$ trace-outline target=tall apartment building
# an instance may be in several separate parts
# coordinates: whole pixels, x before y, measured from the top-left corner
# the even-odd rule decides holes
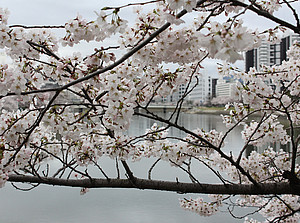
[[[172,94],[165,97],[161,97],[154,100],[152,101],[156,103],[172,104],[176,104],[176,103],[184,94],[186,89],[186,85],[184,84],[180,84],[182,85],[178,86],[178,89],[172,93]]]
[[[213,80],[214,80],[211,76],[203,74],[204,75],[198,76],[198,84],[190,94],[188,98],[188,100],[194,102],[192,103],[197,104],[199,105],[204,104],[209,101],[212,97],[213,93],[213,91],[215,88],[213,85]],[[197,83],[196,79],[194,79],[191,84],[191,86],[193,86]]]
[[[193,78],[192,82],[189,89],[193,88],[194,87],[193,91],[189,94],[186,100],[190,101],[197,105],[201,105],[206,103],[207,102],[213,97],[215,97],[216,93],[216,87],[215,87],[217,78],[215,79],[208,75],[202,74],[204,75],[198,75],[198,84],[196,78]],[[183,84],[178,87],[178,88],[174,93],[166,97],[162,97],[158,99],[154,99],[156,100],[152,102],[168,104],[173,104],[177,103],[179,99],[181,99],[185,92],[187,87],[187,85]]]
[[[235,98],[236,88],[236,80],[234,79],[225,79],[222,77],[221,77],[217,80],[216,89],[216,96],[218,97],[222,97]]]
[[[216,96],[216,87],[218,79],[219,78],[212,78],[212,98],[215,98]]]
[[[295,41],[296,41],[300,42],[300,35],[296,34],[292,34],[290,35],[285,37],[281,39],[280,43],[271,44],[266,42],[263,42],[261,46],[259,48],[250,50],[251,51],[246,52],[245,58],[245,67],[246,73],[251,67],[255,67],[259,72],[261,67],[263,65],[271,66],[277,64],[277,65],[281,64],[282,61],[287,59],[287,55],[286,53],[289,48],[293,43]]]

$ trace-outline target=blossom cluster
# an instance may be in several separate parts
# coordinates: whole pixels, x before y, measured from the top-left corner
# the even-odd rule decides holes
[[[290,59],[295,60],[299,60],[300,58],[300,44],[296,42],[293,43],[293,44],[287,52],[287,55]]]
[[[20,61],[27,61],[28,58],[33,59],[39,59],[44,47],[51,51],[58,51],[58,41],[56,37],[51,31],[45,29],[41,30],[31,30],[27,31],[23,28],[18,27],[13,29],[8,26],[8,17],[9,13],[8,10],[0,8],[0,49],[5,49],[6,53],[12,60],[16,60],[20,62],[13,68],[6,65],[1,65],[1,85],[6,86],[6,87],[1,88],[1,95],[6,95],[7,91],[19,93],[29,89],[26,85],[31,78],[34,83],[35,78],[40,79],[40,75],[37,75],[29,72],[25,65]],[[29,44],[31,43],[35,43],[35,46]],[[36,70],[35,73],[39,73]]]
[[[65,45],[72,46],[79,43],[80,41],[84,40],[87,42],[94,40],[100,42],[114,34],[118,32],[123,33],[127,26],[127,21],[120,18],[116,13],[116,18],[112,18],[111,22],[107,22],[107,16],[103,10],[98,15],[97,20],[88,22],[80,16],[75,17],[77,18],[71,20],[65,24],[66,35],[62,39],[62,44]]]
[[[185,9],[186,10],[189,12],[193,10],[196,6],[197,2],[196,0],[184,0],[180,1],[172,0],[167,0],[167,2],[169,5],[170,9],[174,11],[175,10]]]
[[[183,139],[192,144],[188,146],[189,154],[197,156],[202,155],[207,155],[211,154],[214,150],[211,148],[214,146],[218,148],[224,147],[224,143],[222,143],[223,133],[215,130],[214,129],[207,132],[201,129],[197,129],[193,131],[197,136],[196,138],[194,135],[189,135]]]
[[[290,52],[290,59],[287,61],[283,61],[281,65],[275,65],[271,67],[266,66],[262,68],[262,72],[258,72],[253,68],[247,73],[242,72],[238,73],[237,77],[243,81],[239,83],[238,89],[243,99],[243,103],[248,105],[254,109],[264,109],[269,110],[275,109],[279,111],[284,111],[286,108],[290,111],[296,110],[294,106],[298,107],[298,103],[294,103],[293,97],[297,97],[300,91],[299,86],[299,66],[297,66],[299,59],[297,59],[297,54],[295,54],[299,48],[299,44],[294,44]],[[286,89],[289,88],[289,93],[281,89]]]
[[[266,145],[271,142],[280,142],[281,144],[285,144],[289,142],[290,138],[287,133],[285,129],[284,131],[284,126],[277,120],[277,116],[275,115],[271,115],[271,116],[267,118],[261,122],[252,121],[249,125],[247,124],[244,125],[244,130],[241,132],[242,134],[243,139],[251,145],[259,146]]]
[[[269,148],[262,153],[254,151],[247,157],[242,157],[240,164],[243,168],[246,171],[250,174],[252,178],[259,182],[265,183],[270,182],[282,182],[286,180],[281,176],[285,170],[289,170],[291,164],[289,154],[281,150],[279,152],[275,152],[272,148]],[[239,206],[244,207],[254,206],[255,207],[264,207],[259,212],[262,216],[266,217],[268,222],[285,215],[288,215],[293,211],[286,206],[289,205],[294,210],[299,209],[299,201],[298,203],[299,196],[293,195],[284,195],[280,196],[280,199],[273,197],[254,195],[241,195],[238,201]],[[237,169],[224,159],[217,153],[213,153],[208,159],[212,160],[208,163],[212,166],[217,166],[222,172],[226,172],[230,180],[237,182],[241,181],[245,183],[250,183],[248,179],[236,170]],[[298,222],[300,216],[297,214],[286,218],[287,222]],[[245,218],[245,222],[259,222],[257,220]],[[298,164],[296,168],[296,173],[300,174],[300,167]]]
[[[297,213],[293,214],[295,215],[290,216],[292,210],[296,210],[300,208],[299,201],[299,196],[291,195],[284,195],[280,196],[280,199],[272,198],[265,198],[262,196],[251,196],[248,195],[244,196],[240,196],[244,198],[239,201],[239,202],[241,206],[245,206],[246,207],[249,205],[259,205],[257,204],[264,206],[264,207],[259,213],[265,217],[266,217],[266,222],[279,221],[296,223],[300,220],[300,215]],[[244,222],[247,223],[259,223],[261,222],[254,219],[252,219],[246,218]]]
[[[168,5],[169,3],[169,8],[174,11],[179,10],[185,9],[189,12],[196,8],[197,2],[196,0],[180,0],[182,1],[174,0],[167,0]],[[258,0],[260,1],[255,1],[255,6],[259,7],[259,8],[268,12],[271,14],[273,14],[275,10],[276,11],[282,7],[279,1],[275,0],[271,0],[267,1],[263,0]],[[233,12],[238,13],[241,9],[241,7],[233,7],[232,5],[228,4],[223,4],[225,5],[225,9],[227,13]],[[211,8],[212,8],[221,3],[215,2],[217,3],[211,3],[207,6]],[[242,0],[242,3],[246,1]]]
[[[299,51],[299,44],[295,43],[291,48],[289,52],[290,59],[284,62],[280,65],[264,68],[263,72],[257,72],[254,68],[247,73],[235,71],[229,67],[223,67],[222,72],[226,75],[235,75],[242,80],[237,90],[241,96],[242,103],[229,103],[226,107],[229,111],[229,115],[224,115],[223,120],[227,127],[233,127],[236,125],[243,125],[244,129],[241,133],[245,141],[245,145],[263,146],[275,142],[280,142],[280,144],[286,144],[292,140],[285,129],[284,125],[278,120],[278,114],[285,114],[288,112],[292,121],[296,126],[299,121],[299,104],[296,98],[299,96],[299,67],[295,64],[299,64],[299,60],[297,52]],[[248,157],[240,156],[239,164],[255,181],[264,183],[269,182],[282,182],[287,180],[282,177],[283,172],[289,170],[291,166],[291,158],[289,153],[282,150],[276,152],[270,147],[263,152],[259,153],[253,150]],[[242,196],[239,200],[239,204],[244,207],[255,206],[264,207],[258,212],[268,219],[266,221],[279,220],[283,215],[286,222],[297,222],[300,218],[298,214],[291,215],[292,210],[299,210],[298,196],[294,195],[284,195],[279,198],[273,197],[256,196]],[[227,173],[227,180],[237,182],[250,183],[249,178],[242,174],[227,160],[223,158],[219,153],[215,152],[209,156],[209,165],[217,167],[222,172]],[[249,114],[259,113],[259,121],[248,121]],[[198,212],[193,204],[196,203],[191,200],[189,209]],[[244,222],[259,222],[255,220],[247,218]],[[300,169],[297,164],[295,171],[298,177]],[[231,155],[232,160],[238,160],[238,157]],[[277,115],[273,114],[274,110],[277,110]]]
[[[259,182],[265,182],[267,181],[272,182],[275,180],[276,182],[284,180],[281,176],[284,171],[289,169],[291,164],[290,159],[288,153],[282,151],[276,152],[271,148],[267,148],[263,153],[259,153],[253,150],[248,157],[242,157],[240,163],[241,166],[250,174],[252,178]],[[220,155],[216,153],[212,153],[209,158],[209,163],[213,166],[218,167],[222,172],[226,172],[230,180],[237,182],[242,179],[242,181],[246,183],[246,182],[250,183],[247,177],[241,175],[237,169],[224,159],[222,159]],[[234,160],[237,158],[233,156]],[[299,165],[297,168],[299,169]]]
[[[230,20],[223,23],[212,21],[206,24],[206,25],[203,29],[208,31],[200,35],[200,41],[199,42],[203,48],[205,48],[208,52],[210,57],[219,59],[233,63],[238,60],[243,59],[241,52],[251,49],[260,45],[263,36],[258,34],[257,31],[253,31],[248,29],[244,26],[242,20],[237,19],[232,21]],[[200,25],[203,18],[201,18],[199,22],[194,24],[195,28]]]
[[[4,185],[10,173],[17,172],[36,175],[40,172],[40,164],[51,159],[56,159],[63,167],[57,171],[64,171],[69,168],[71,172],[97,165],[100,157],[105,156],[113,159],[138,161],[144,158],[154,157],[168,162],[174,166],[184,168],[188,160],[193,159],[207,164],[213,169],[219,169],[222,173],[226,182],[249,184],[254,181],[259,183],[272,182],[288,182],[282,176],[285,171],[289,171],[293,165],[292,158],[289,153],[282,150],[274,151],[271,147],[260,153],[254,151],[246,157],[241,154],[250,146],[263,146],[270,143],[279,142],[282,146],[296,139],[290,136],[278,119],[278,115],[288,115],[288,123],[291,128],[300,124],[299,43],[295,43],[287,53],[289,59],[278,66],[263,66],[260,73],[253,68],[248,72],[239,72],[230,66],[224,65],[218,72],[223,75],[233,75],[239,81],[236,92],[242,102],[232,102],[225,107],[230,113],[223,116],[223,121],[229,129],[226,133],[198,128],[193,130],[183,128],[171,120],[164,119],[153,114],[148,109],[152,101],[172,94],[181,86],[186,86],[184,98],[192,79],[199,73],[200,62],[207,57],[233,62],[243,59],[243,52],[260,45],[264,37],[259,31],[246,28],[239,17],[242,7],[236,7],[231,3],[209,1],[197,9],[197,0],[165,0],[160,2],[146,14],[138,7],[134,9],[137,17],[134,24],[129,27],[126,20],[120,17],[118,13],[121,8],[116,8],[109,14],[102,10],[94,21],[88,21],[79,15],[62,26],[66,33],[62,38],[58,38],[48,29],[25,29],[20,26],[8,26],[8,10],[0,8],[0,49],[5,49],[7,54],[13,61],[15,65],[0,65],[0,188]],[[242,196],[238,202],[240,206],[261,205],[260,213],[269,220],[292,213],[290,209],[299,209],[298,196],[286,195],[270,199],[260,196]],[[95,41],[101,42],[114,35],[118,35],[118,47],[100,47],[91,55],[83,56],[79,53],[63,57],[58,54],[60,45],[72,47],[84,41],[88,42]],[[209,216],[217,212],[225,199],[222,195],[212,195],[208,203],[201,198],[181,200],[181,206],[185,209],[195,212],[203,216]],[[135,108],[148,112],[143,116],[158,120],[164,120],[167,126],[155,124],[139,135],[131,136],[127,134],[134,115],[139,115]],[[238,157],[222,150],[227,136],[236,125],[243,125],[241,136],[245,142]],[[280,8],[279,2],[275,0],[267,1],[251,1],[251,6],[272,13]],[[174,16],[181,9],[198,14],[191,25],[184,24],[184,20]],[[125,60],[117,60],[118,54],[111,49],[118,49],[131,55],[139,44],[151,37],[151,41]],[[179,129],[187,135],[179,138],[168,134],[170,126]],[[269,40],[276,41],[279,29],[269,29]],[[210,19],[220,14],[229,18],[225,21]],[[163,33],[155,34],[166,22],[169,27]],[[288,216],[287,221],[296,222],[300,215]],[[299,175],[299,165],[294,164],[294,172]],[[257,113],[256,120],[249,121],[250,115]],[[218,177],[222,179],[221,173],[215,172]],[[237,16],[228,17],[232,13]]]
[[[204,56],[203,50],[199,49],[199,39],[196,33],[192,30],[183,30],[170,27],[165,33],[156,37],[156,41],[147,45],[136,53],[133,57],[133,61],[136,63],[152,65],[157,64],[161,64],[162,62],[184,64],[195,61]],[[166,22],[168,22],[177,25],[183,22],[168,12],[164,5],[159,5],[156,9],[146,14],[142,13],[142,11],[138,11],[138,19],[133,27],[122,34],[121,45],[122,47],[129,48],[133,47],[137,44],[151,35],[161,26]]]
[[[1,26],[0,33],[0,49],[7,48],[7,53],[11,58],[16,59],[25,55],[31,58],[39,58],[39,51],[33,49],[27,42],[30,41],[44,46],[53,51],[55,51],[58,49],[57,40],[53,33],[48,30],[25,31],[24,28],[20,28],[12,29],[8,26],[8,17],[9,13],[7,9],[0,8],[0,28]],[[40,47],[37,47],[38,50],[41,50]]]
[[[45,159],[50,157],[45,156],[44,152],[38,150],[34,150],[32,147],[33,145],[37,146],[41,146],[53,138],[53,133],[46,128],[36,128],[29,137],[27,133],[32,130],[31,129],[34,124],[35,120],[37,116],[37,111],[30,111],[32,112],[18,110],[10,112],[6,111],[2,111],[0,118],[0,122],[1,126],[0,135],[1,158],[0,162],[1,172],[0,185],[3,186],[8,178],[8,174],[12,172],[23,168],[29,165],[29,164],[33,159],[40,160],[37,162],[41,162]]]
[[[261,0],[256,2],[257,4],[258,5],[263,9],[267,11],[272,14],[276,11],[282,7],[278,0],[273,0],[267,1]]]
[[[222,206],[222,201],[224,198],[224,196],[222,195],[210,195],[211,202],[207,202],[205,201],[201,198],[191,199],[193,198],[188,199],[184,199],[180,200],[180,204],[182,208],[193,212],[197,213],[202,216],[210,216],[218,212],[220,206]]]
[[[221,115],[223,122],[226,126],[227,127],[232,127],[237,124],[241,124],[245,123],[244,121],[248,119],[247,115],[249,114],[249,110],[248,106],[241,103],[233,102],[235,103],[227,103],[225,106],[225,110],[229,110],[229,115]]]
[[[242,52],[258,46],[264,36],[255,31],[250,30],[243,26],[243,21],[239,19],[230,20],[223,23],[214,21],[209,21],[202,27],[202,24],[206,18],[207,14],[203,11],[200,17],[194,21],[193,25],[184,30],[175,27],[171,27],[162,34],[156,37],[157,41],[149,44],[140,50],[133,56],[135,63],[152,64],[158,64],[162,62],[185,64],[197,61],[208,53],[209,57],[221,59],[230,62],[234,62],[238,60],[243,59]],[[138,9],[138,19],[133,27],[123,33],[121,43],[123,47],[132,47],[141,41],[148,37],[167,21],[177,25],[182,22],[178,19],[174,18],[165,6],[161,4],[154,10],[148,14],[144,14]],[[180,8],[185,1],[175,1],[174,5]],[[192,4],[194,4],[190,1],[186,1]],[[198,30],[199,26],[203,28]]]

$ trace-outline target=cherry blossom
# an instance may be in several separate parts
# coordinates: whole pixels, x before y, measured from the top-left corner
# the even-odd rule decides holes
[[[7,64],[0,64],[0,188],[7,182],[22,177],[21,182],[29,182],[27,176],[39,183],[51,183],[53,179],[60,180],[62,185],[70,179],[79,182],[88,180],[79,193],[84,194],[99,181],[110,186],[111,181],[119,183],[120,187],[133,187],[141,189],[158,189],[155,185],[163,184],[169,190],[185,193],[187,188],[200,188],[202,194],[208,189],[197,178],[199,170],[191,168],[193,162],[200,163],[213,173],[219,182],[218,188],[227,189],[228,195],[215,191],[206,198],[187,198],[180,200],[181,207],[205,217],[219,212],[223,206],[253,207],[268,221],[297,222],[300,218],[299,193],[292,189],[299,184],[300,167],[296,161],[299,156],[299,137],[297,132],[300,122],[299,43],[295,42],[287,53],[288,59],[279,65],[261,67],[260,72],[253,68],[246,72],[234,67],[232,63],[242,59],[245,51],[261,46],[262,41],[279,42],[281,33],[289,29],[299,34],[299,27],[276,18],[275,12],[281,10],[283,4],[293,11],[296,23],[300,23],[291,2],[273,0],[263,1],[230,1],[226,2],[183,0],[167,0],[130,4],[117,7],[105,7],[95,14],[94,20],[90,21],[79,15],[60,26],[28,26],[9,24],[9,10],[0,8],[0,47],[12,61]],[[222,116],[226,131],[222,132],[215,129],[205,130],[200,127],[191,130],[178,122],[186,98],[194,88],[206,58],[219,59],[225,63],[217,68],[220,76],[234,78],[236,82],[236,100],[228,103],[225,107],[227,114]],[[183,191],[181,182],[152,181],[151,171],[158,161],[163,161],[185,172],[191,180]],[[243,21],[243,14],[250,11],[281,25],[267,30],[250,30]],[[166,117],[152,111],[150,107],[154,102],[175,93],[181,91],[174,110]],[[149,179],[136,178],[126,161],[139,162],[151,157],[157,160],[149,170]],[[227,138],[237,126],[243,127],[239,136],[245,141],[237,154],[226,150]],[[78,52],[63,56],[59,54],[66,46],[73,47],[82,43],[99,42],[97,47],[89,56]],[[135,116],[151,120],[151,126],[135,135],[127,135]],[[102,157],[107,157],[116,162],[117,178],[109,177],[100,166]],[[286,192],[265,195],[264,186],[273,185],[273,189],[285,185]],[[133,5],[141,5],[134,8],[134,17],[121,16],[121,10]],[[171,127],[181,132],[180,137],[171,134]],[[126,175],[120,177],[119,162],[124,168]],[[248,186],[253,188],[248,194],[240,190]],[[244,216],[245,222],[258,222],[250,217]],[[93,175],[94,169],[98,170],[104,178]],[[54,27],[64,31],[62,35],[55,32]],[[250,148],[254,148],[248,155],[244,153]],[[274,143],[279,145],[279,149],[273,148]],[[267,148],[258,153],[257,148]],[[238,192],[228,190],[233,186]],[[171,189],[170,183],[175,183]],[[147,4],[152,6],[143,8]]]

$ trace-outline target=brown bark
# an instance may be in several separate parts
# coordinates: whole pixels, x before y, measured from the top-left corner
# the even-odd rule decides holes
[[[213,194],[246,195],[254,195],[289,194],[300,195],[300,185],[295,185],[287,183],[272,183],[258,184],[258,186],[251,184],[234,184],[230,185],[220,184],[209,184],[187,183],[164,181],[152,180],[136,178],[134,184],[131,180],[127,179],[64,179],[47,177],[41,177],[17,175],[10,175],[8,181],[12,182],[35,183],[58,186],[93,188],[129,188],[144,189],[176,192],[181,193],[190,193]]]

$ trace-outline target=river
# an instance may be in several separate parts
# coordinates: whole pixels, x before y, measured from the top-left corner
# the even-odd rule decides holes
[[[184,197],[192,197],[196,198],[199,195],[189,194],[182,195],[171,192],[152,191],[131,189],[91,189],[86,195],[80,195],[80,188],[73,188],[46,186],[40,186],[28,192],[15,190],[8,182],[5,187],[0,190],[0,222],[7,223],[80,223],[84,222],[91,223],[101,222],[108,223],[112,222],[121,223],[178,223],[187,222],[191,223],[198,222],[202,223],[225,222],[240,222],[240,220],[233,219],[226,210],[212,217],[201,217],[194,213],[186,211],[180,208],[178,200]],[[222,131],[226,130],[220,117],[216,115],[182,114],[180,118],[180,123],[191,129],[199,127],[207,130],[212,128]],[[183,173],[166,163],[160,162],[153,171],[153,178],[169,180],[173,180],[177,177],[183,181],[189,180]],[[241,148],[242,140],[240,134],[241,129],[237,129],[228,137],[224,150],[232,150],[234,154]],[[143,132],[153,124],[153,121],[148,120],[139,117],[135,117],[132,125],[128,132],[132,134]],[[147,177],[147,170],[155,160],[142,160],[141,162],[129,164],[138,177]],[[196,165],[197,171],[197,175],[201,182],[218,182],[210,172],[200,165]],[[109,175],[114,169],[114,165],[109,160],[105,159],[101,163]],[[170,130],[170,134],[178,136],[183,136],[181,132],[174,130]]]

